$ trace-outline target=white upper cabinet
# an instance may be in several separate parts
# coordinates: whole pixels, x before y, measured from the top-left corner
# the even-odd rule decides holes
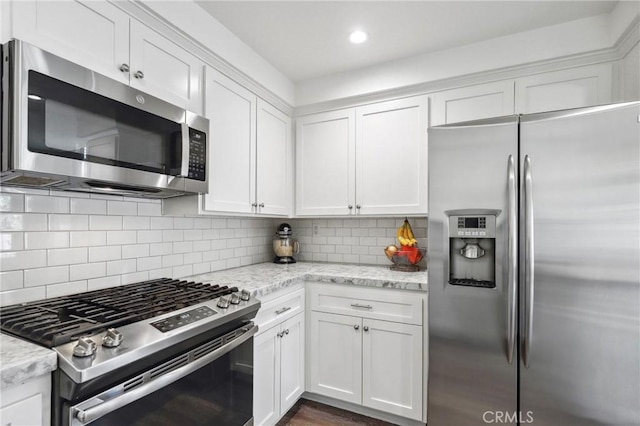
[[[435,93],[431,95],[431,126],[474,120],[513,114],[514,110],[514,85],[513,80],[507,80],[459,88]]]
[[[306,116],[298,118],[296,126],[296,215],[337,215],[426,214],[427,207],[427,96],[419,96]]]
[[[374,104],[356,108],[356,212],[360,214],[423,214],[427,212],[427,96],[415,97]]]
[[[13,26],[13,36],[104,75],[132,86],[164,100],[199,114],[203,110],[202,80],[205,66],[200,60],[168,39],[133,19],[117,7],[105,1],[39,1],[12,2]]]
[[[296,124],[296,215],[348,215],[355,211],[355,109],[345,109],[306,116],[298,118]]]
[[[211,176],[208,194],[204,195],[203,212],[220,212],[287,216],[291,209],[291,184],[292,166],[291,119],[281,112],[229,78],[211,68],[207,68],[206,101],[206,115],[210,121],[210,164],[209,169]]]
[[[287,215],[291,212],[292,198],[292,165],[291,118],[259,98],[257,104],[256,173],[257,181],[255,202],[257,206],[257,211],[262,214]]]
[[[600,64],[534,75],[521,78],[515,80],[515,112],[524,114],[606,104],[612,102],[612,64]]]
[[[204,64],[197,58],[168,39],[137,21],[131,20],[130,59],[130,84],[134,87],[191,111],[201,114],[203,109],[202,100],[202,87],[204,68]]]
[[[222,74],[209,67],[207,67],[205,114],[210,119],[209,193],[204,196],[203,210],[225,212],[250,213],[254,212],[256,177],[255,172],[256,150],[256,110],[257,98],[254,94]]]

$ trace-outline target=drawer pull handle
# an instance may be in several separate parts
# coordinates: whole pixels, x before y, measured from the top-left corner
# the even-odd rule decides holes
[[[286,307],[275,311],[276,315],[279,315],[284,313],[292,309],[290,308],[292,307]]]
[[[369,327],[368,326],[364,326],[363,330],[366,332],[370,331],[369,330]]]
[[[357,330],[359,329],[359,325],[354,325],[354,329]]]
[[[374,308],[370,305],[364,305],[356,303],[357,304],[351,304],[351,307],[358,308],[370,309]]]

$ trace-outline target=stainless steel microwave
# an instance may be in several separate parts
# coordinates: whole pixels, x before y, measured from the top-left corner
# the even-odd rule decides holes
[[[21,41],[13,40],[2,46],[2,128],[0,184],[154,198],[164,198],[186,194],[206,193],[208,188],[208,119],[144,93]]]

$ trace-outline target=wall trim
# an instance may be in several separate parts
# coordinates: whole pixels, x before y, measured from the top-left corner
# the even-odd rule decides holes
[[[219,71],[243,86],[287,115],[291,118],[293,111],[293,106],[288,103],[261,84],[238,69],[213,51],[207,46],[170,22],[143,3],[130,0],[126,2],[111,1],[111,3],[125,12],[133,18],[138,20],[169,39]]]
[[[513,79],[530,75],[584,66],[622,60],[640,40],[640,16],[636,18],[624,33],[623,33],[612,47],[589,52],[539,61],[463,75],[380,91],[296,107],[293,113],[294,118],[305,115],[367,104],[399,98],[428,94],[445,90],[509,79]]]

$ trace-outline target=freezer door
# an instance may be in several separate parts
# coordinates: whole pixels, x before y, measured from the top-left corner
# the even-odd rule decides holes
[[[521,248],[522,358],[520,375],[521,385],[521,409],[536,425],[640,425],[640,161],[640,103],[615,106],[524,116],[521,124],[522,198],[523,219],[520,228],[524,233]]]
[[[509,326],[509,313],[514,314],[515,297],[511,303],[509,296],[514,296],[508,285],[509,265],[517,262],[508,262],[509,172],[512,176],[512,214],[515,219],[516,170],[517,166],[517,116],[499,119],[429,129],[429,205],[428,228],[429,328],[429,365],[427,422],[430,426],[453,425],[458,426],[490,423],[500,419],[499,424],[515,424],[517,393],[517,360],[514,349],[510,352],[513,358],[509,364],[509,344],[515,334],[515,319]],[[449,284],[450,228],[450,216],[475,210],[481,212],[494,211],[496,218],[495,258],[491,260],[495,268],[495,288],[485,288]],[[486,257],[491,249],[491,242],[480,242]],[[475,226],[480,226],[473,217],[470,222]],[[452,252],[458,257],[460,248]],[[480,252],[473,250],[473,256]]]

